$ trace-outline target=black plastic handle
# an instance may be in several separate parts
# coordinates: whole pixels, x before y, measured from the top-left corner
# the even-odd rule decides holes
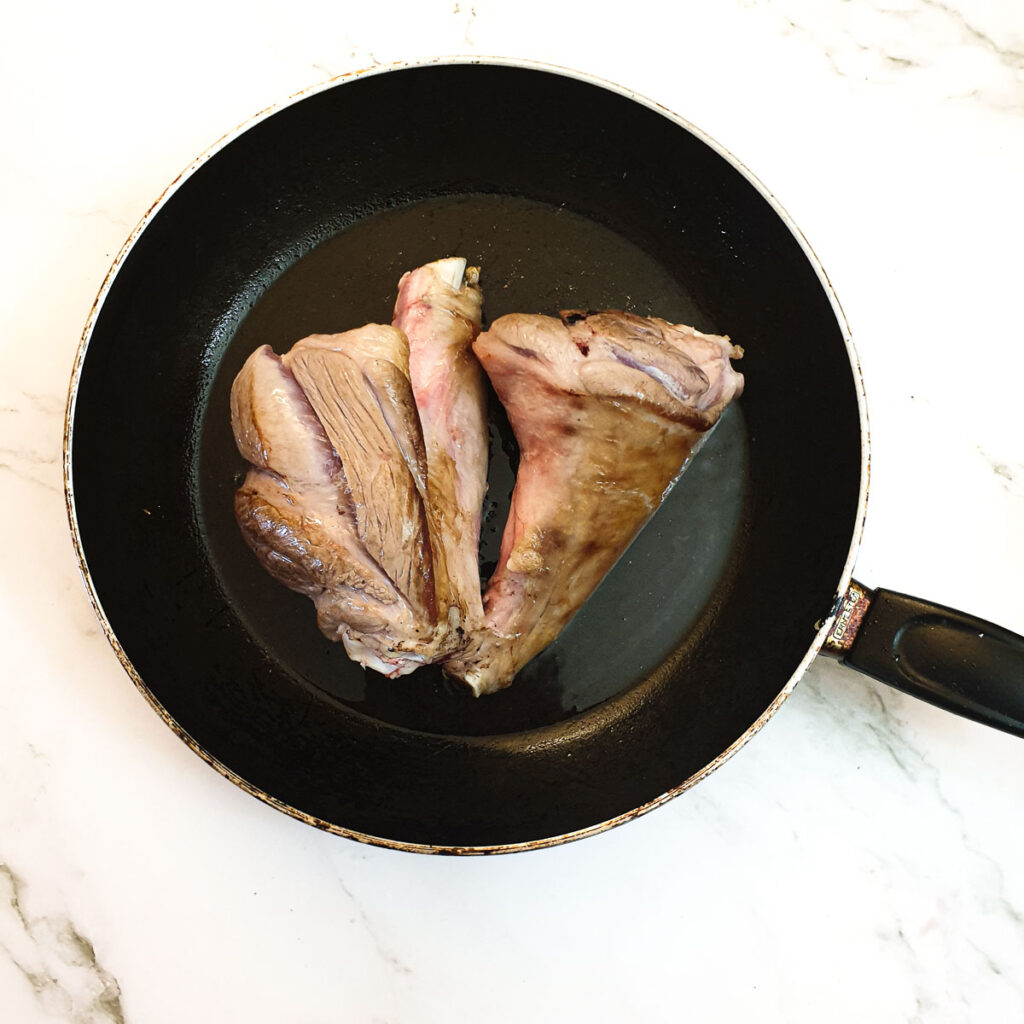
[[[964,717],[1024,737],[1024,637],[982,619],[917,598],[882,589],[873,592],[853,583],[841,606],[839,617],[827,644],[846,664],[909,694]]]

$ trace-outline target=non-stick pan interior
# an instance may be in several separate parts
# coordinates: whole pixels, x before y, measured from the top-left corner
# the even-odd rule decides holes
[[[562,75],[513,67],[438,65],[370,76],[321,92],[258,122],[194,172],[158,212],[122,265],[97,320],[81,376],[74,424],[73,487],[81,540],[96,593],[129,659],[159,704],[206,754],[279,802],[334,826],[397,842],[472,845],[529,842],[597,825],[657,797],[709,764],[756,721],[794,672],[832,602],[853,535],[859,483],[860,437],[854,378],[832,308],[813,267],[778,214],[735,167],[674,121],[618,94]],[[453,253],[482,266],[486,321],[511,311],[555,313],[562,308],[626,308],[729,334],[743,349],[747,391],[715,431],[668,501],[564,635],[503,694],[475,701],[428,669],[396,682],[363,672],[317,632],[309,600],[284,590],[261,571],[237,532],[230,501],[242,468],[230,435],[227,398],[232,377],[252,349],[267,342],[280,352],[305,335],[389,320],[398,276],[412,266]],[[516,457],[500,408],[494,404],[491,481],[481,561],[494,563]]]
[[[418,200],[366,217],[300,259],[270,287],[238,327],[217,372],[201,430],[196,485],[204,535],[217,576],[230,602],[278,663],[351,706],[384,721],[432,732],[481,735],[514,732],[560,721],[620,692],[670,655],[727,577],[726,570],[740,537],[746,473],[745,432],[740,409],[731,410],[662,512],[562,637],[522,673],[515,686],[485,700],[474,699],[464,687],[448,683],[436,665],[396,682],[359,668],[317,630],[308,598],[281,593],[245,547],[232,512],[232,493],[245,473],[225,414],[231,383],[245,357],[264,343],[283,353],[304,334],[347,329],[368,322],[389,322],[397,281],[403,270],[449,252],[463,254],[482,267],[488,320],[518,309],[556,314],[568,306],[626,308],[711,327],[684,287],[642,249],[604,225],[565,208],[510,195],[471,193]],[[499,403],[492,396],[490,477],[481,553],[483,579],[494,568],[515,476],[516,445]]]

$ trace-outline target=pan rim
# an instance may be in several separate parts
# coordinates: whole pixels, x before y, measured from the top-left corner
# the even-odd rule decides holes
[[[774,195],[738,158],[698,127],[665,106],[629,88],[581,70],[524,58],[457,54],[398,61],[355,70],[313,84],[261,110],[219,138],[188,165],[164,189],[129,234],[107,272],[91,308],[74,357],[65,410],[63,437],[63,477],[66,511],[79,571],[104,635],[132,682],[166,724],[190,749],[223,776],[250,795],[300,821],[327,832],[371,845],[416,853],[466,855],[507,853],[552,847],[598,834],[645,814],[690,789],[721,766],[758,733],[783,704],[821,649],[834,624],[840,599],[850,583],[865,524],[870,467],[870,432],[862,371],[848,322],[824,267],[798,226]],[[857,510],[847,557],[837,585],[833,610],[821,622],[803,658],[770,705],[731,745],[684,781],[638,807],[585,828],[540,839],[493,845],[435,845],[407,842],[356,831],[309,815],[249,783],[199,744],[163,707],[127,656],[102,605],[90,572],[78,523],[72,472],[73,430],[81,374],[98,316],[116,277],[138,239],[170,198],[201,166],[250,128],[280,111],[328,89],[379,74],[444,65],[475,65],[509,67],[558,75],[610,91],[657,112],[700,140],[741,174],[769,204],[797,242],[819,280],[837,319],[850,364],[858,408],[861,461]]]

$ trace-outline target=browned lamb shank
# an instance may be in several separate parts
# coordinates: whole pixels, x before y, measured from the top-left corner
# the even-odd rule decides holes
[[[478,557],[482,506],[487,484],[487,434],[485,384],[481,368],[470,347],[480,331],[482,296],[478,283],[479,268],[467,267],[465,258],[450,257],[406,273],[400,281],[393,322],[408,338],[410,379],[424,437],[427,475],[427,503],[438,529],[432,533],[435,575],[439,604],[447,607],[450,626],[468,631],[478,628],[483,617]]]
[[[252,354],[234,381],[231,396],[232,425],[238,449],[251,467],[235,498],[235,512],[244,537],[264,567],[277,581],[312,598],[322,633],[343,643],[351,658],[388,676],[403,675],[450,654],[482,617],[477,552],[480,507],[486,480],[486,434],[482,377],[469,346],[481,327],[478,270],[451,258],[420,268],[402,277],[395,327],[371,324],[346,333],[305,337],[280,358],[266,345]]]
[[[420,494],[425,485],[422,440],[403,363],[404,337],[390,326],[370,325],[350,333],[306,338],[281,359],[265,345],[251,355],[233,384],[231,399],[233,429],[239,450],[252,467],[235,498],[235,512],[244,536],[266,570],[280,582],[313,598],[321,631],[342,643],[350,657],[387,675],[403,675],[436,658],[439,643],[428,534]]]
[[[505,408],[520,448],[520,462],[497,568],[484,594],[485,624],[468,646],[445,662],[445,672],[468,683],[477,694],[498,690],[556,637],[586,600],[659,505],[727,404],[742,391],[743,378],[729,363],[743,353],[727,339],[629,313],[612,311],[595,313],[563,313],[561,319],[519,313],[500,317],[473,347]]]
[[[659,505],[702,439],[744,384],[729,362],[742,353],[729,339],[621,311],[503,316],[479,337],[481,304],[477,269],[449,257],[402,276],[392,326],[371,324],[346,333],[305,337],[281,358],[264,346],[251,355],[233,384],[230,407],[236,443],[251,467],[235,499],[236,515],[247,543],[273,578],[313,599],[320,628],[361,664],[394,678],[436,661],[478,694],[499,690],[562,631]],[[520,465],[496,570],[481,600],[478,558],[481,509],[486,486],[487,435],[482,367],[490,378],[520,445]]]

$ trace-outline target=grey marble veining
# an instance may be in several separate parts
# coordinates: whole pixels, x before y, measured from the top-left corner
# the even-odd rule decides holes
[[[12,389],[6,381],[0,387],[0,473],[6,473],[38,487],[54,492],[62,492],[61,449],[61,431],[63,423],[63,402],[52,395]]]
[[[6,864],[0,862],[0,952],[23,976],[42,1009],[52,1018],[79,1024],[126,1024],[118,981],[98,960],[93,944],[66,915],[58,912],[38,915],[29,910],[30,896],[28,884]]]
[[[767,0],[764,6],[785,24],[785,32],[802,38],[821,52],[832,71],[856,83],[885,84],[901,76],[911,80],[916,75],[947,83],[944,90],[948,99],[972,99],[1011,113],[1024,111],[1024,83],[1019,73],[1024,67],[1024,29],[1008,18],[984,18],[985,11],[933,0],[912,0],[901,4],[836,2],[811,4],[803,0]]]

